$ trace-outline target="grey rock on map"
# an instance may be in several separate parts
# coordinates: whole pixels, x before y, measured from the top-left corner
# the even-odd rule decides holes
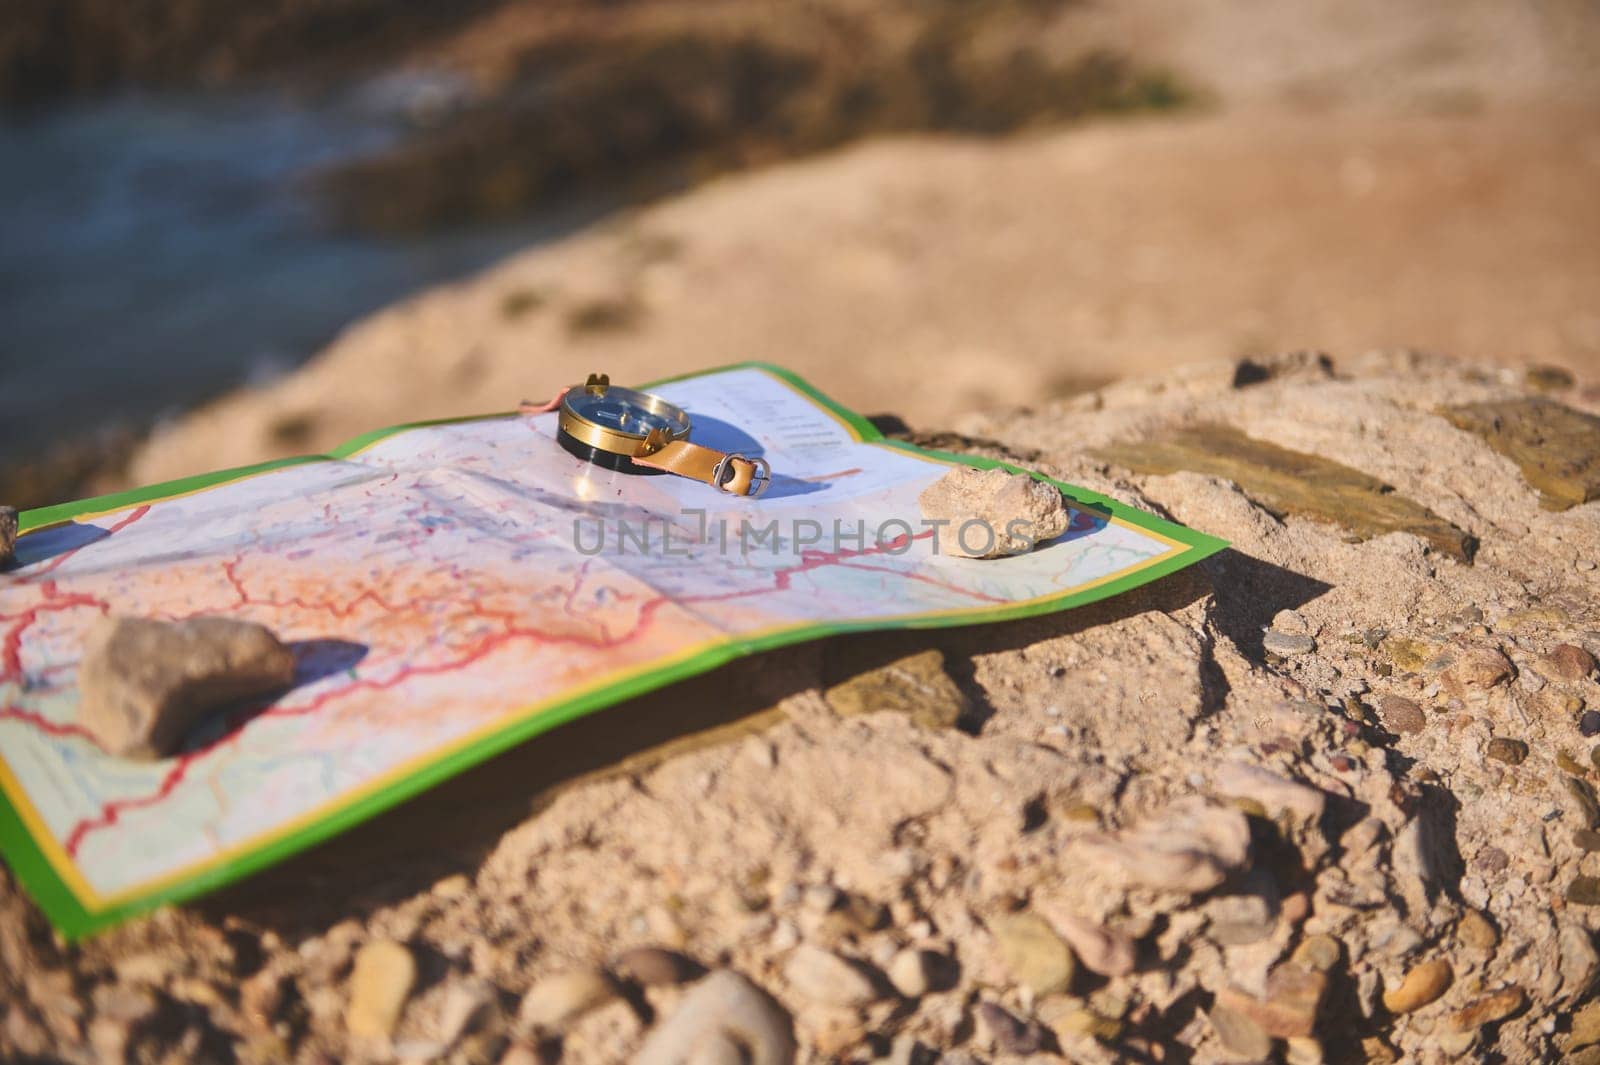
[[[9,563],[13,555],[18,526],[18,512],[14,507],[6,506],[0,506],[0,569]]]
[[[89,633],[79,676],[81,695],[78,720],[108,752],[128,758],[156,759],[174,752],[189,729],[209,712],[227,704],[287,687],[295,676],[296,658],[265,626],[226,618],[201,617],[179,622],[109,616],[101,619]]]

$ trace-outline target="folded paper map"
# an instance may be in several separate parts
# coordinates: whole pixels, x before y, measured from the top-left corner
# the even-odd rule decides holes
[[[783,370],[752,363],[648,386],[692,415],[695,441],[768,459],[777,476],[761,499],[733,498],[683,478],[616,473],[579,461],[557,446],[555,413],[511,414],[379,430],[324,455],[209,475],[24,514],[15,566],[0,577],[0,846],[8,863],[62,934],[76,937],[162,903],[190,898],[286,857],[511,746],[576,717],[750,653],[842,632],[997,621],[1069,608],[1135,587],[1217,552],[1222,542],[1064,484],[1072,518],[1067,532],[1020,556],[982,562],[939,553],[917,507],[918,494],[955,464],[1001,465],[897,443]],[[205,721],[174,758],[138,763],[104,754],[77,723],[76,671],[89,624],[105,612],[171,619],[213,614],[265,623],[297,653],[295,685],[272,701],[230,708]]]

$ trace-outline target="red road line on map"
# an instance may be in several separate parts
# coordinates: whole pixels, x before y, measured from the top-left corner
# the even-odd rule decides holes
[[[18,614],[1,616],[3,620],[16,622],[6,633],[0,644],[0,680],[23,685],[25,678],[21,657],[21,645],[24,634],[35,624],[42,613],[87,607],[105,611],[109,605],[94,597],[82,594],[59,596],[57,580],[41,582],[39,589],[44,601]],[[14,705],[0,707],[0,720],[11,720],[23,722],[48,735],[59,737],[75,736],[90,739],[88,731],[73,723],[64,724],[51,721],[36,712]],[[17,580],[16,584],[23,584],[48,574],[88,544],[64,552],[39,571]],[[107,530],[107,536],[112,535],[146,515],[150,509],[150,505],[141,505]]]
[[[233,569],[244,561],[241,555],[223,563],[224,575],[240,597],[240,605],[265,606],[282,609],[294,608],[314,612],[326,612],[337,618],[346,618],[352,615],[361,602],[368,601],[386,611],[395,612],[418,608],[419,604],[435,601],[435,597],[416,597],[401,604],[394,604],[387,601],[375,589],[366,589],[343,604],[329,601],[315,602],[298,597],[283,600],[252,598]]]
[[[52,721],[35,712],[19,706],[11,705],[0,707],[0,720],[13,720],[23,722],[49,735],[63,738],[73,736],[93,741],[91,734],[81,726],[74,723],[63,724]]]
[[[105,611],[108,605],[94,597],[80,594],[62,597],[57,597],[57,582],[50,580],[40,585],[40,591],[46,600],[16,615],[4,616],[4,620],[17,621],[16,625],[8,631],[0,648],[0,681],[22,682],[24,678],[20,654],[23,634],[34,625],[41,613],[84,607],[92,607]]]
[[[243,561],[243,555],[237,555],[222,564],[225,578],[233,588],[238,597],[240,605],[263,606],[281,609],[293,608],[311,612],[327,613],[337,618],[347,618],[354,614],[358,605],[365,600],[390,613],[422,609],[427,605],[443,601],[448,602],[459,598],[459,593],[453,589],[429,596],[418,595],[399,603],[389,602],[375,589],[366,589],[343,603],[331,601],[310,601],[298,596],[287,599],[266,599],[252,596],[235,570]],[[455,567],[448,565],[434,567],[430,574],[443,570],[456,580],[463,579]]]

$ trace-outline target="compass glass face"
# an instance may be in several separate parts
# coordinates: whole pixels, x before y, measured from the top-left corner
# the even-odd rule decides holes
[[[655,429],[662,429],[675,438],[687,434],[689,421],[685,413],[657,398],[626,388],[612,387],[598,395],[576,388],[564,400],[572,413],[601,427],[642,438]]]

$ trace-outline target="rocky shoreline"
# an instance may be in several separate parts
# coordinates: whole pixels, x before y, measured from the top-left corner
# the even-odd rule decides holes
[[[567,727],[215,900],[149,917],[76,946],[58,944],[8,876],[3,893],[0,1051],[84,1060],[231,1055],[239,1060],[504,1062],[721,1061],[737,1047],[757,1061],[1317,1061],[1600,1060],[1597,755],[1599,488],[1600,422],[1572,389],[1555,395],[1574,427],[1557,455],[1456,425],[1448,411],[1500,409],[1504,429],[1531,395],[1505,370],[1399,353],[1332,362],[1300,357],[1198,367],[1157,382],[1129,381],[1028,411],[960,418],[955,428],[989,453],[1032,456],[1042,470],[1232,540],[1233,550],[1145,590],[1063,615],[971,629],[830,641],[752,659]],[[1412,502],[1415,528],[1364,526],[1361,500],[1342,495],[1285,506],[1282,478],[1312,456],[1370,479],[1376,493]],[[1207,423],[1269,446],[1235,452],[1230,475],[1145,465],[1159,446]],[[1535,487],[1549,469],[1578,470],[1579,498],[1554,498]],[[1436,539],[1441,521],[1477,542],[1469,562]]]

